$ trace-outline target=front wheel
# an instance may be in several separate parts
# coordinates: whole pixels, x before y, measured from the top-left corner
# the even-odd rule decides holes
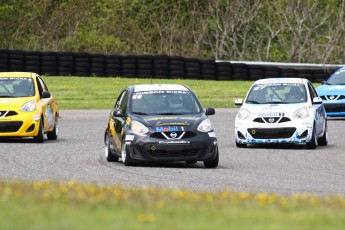
[[[219,161],[219,157],[218,146],[216,148],[216,155],[215,159],[214,159],[210,161],[205,161],[203,162],[205,167],[208,168],[216,168],[218,165]]]
[[[59,127],[58,124],[58,118],[56,114],[55,117],[54,128],[52,132],[47,133],[47,138],[50,140],[56,140],[58,136]]]
[[[316,132],[315,129],[315,123],[312,131],[312,134],[311,141],[307,143],[306,144],[307,149],[315,149],[317,145],[316,133],[314,132]]]
[[[328,136],[327,125],[325,125],[325,129],[322,137],[320,137],[317,141],[317,142],[319,146],[327,146],[328,142]]]
[[[37,143],[43,143],[44,141],[44,131],[43,122],[44,121],[40,120],[39,125],[39,130],[37,136],[34,136],[34,141]]]
[[[110,141],[109,134],[107,132],[105,133],[104,142],[105,156],[107,161],[110,162],[118,162],[119,157],[115,156],[112,152],[112,150],[110,146]]]
[[[128,147],[125,141],[125,140],[124,138],[122,142],[121,155],[122,161],[125,166],[129,166],[132,165],[132,159],[130,155]]]

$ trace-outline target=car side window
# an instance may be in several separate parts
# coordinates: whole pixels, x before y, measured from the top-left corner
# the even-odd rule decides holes
[[[43,80],[43,79],[38,76],[37,75],[37,79],[40,81],[38,81],[41,86],[41,87],[43,90],[44,91],[49,91],[47,86]]]
[[[48,91],[45,87],[45,86],[46,85],[42,84],[42,80],[38,77],[36,78],[38,90],[39,91],[39,95],[42,95],[43,90],[44,91]]]
[[[315,89],[311,84],[312,83],[308,82],[308,86],[311,98],[312,101],[314,97],[318,97],[317,91]]]
[[[121,108],[124,114],[127,110],[128,98],[128,91],[126,91],[123,98],[121,102]]]
[[[126,91],[123,91],[118,97],[115,104],[114,108],[116,109],[120,108],[120,105],[122,100],[124,96]]]
[[[113,107],[117,109],[121,108],[123,112],[126,112],[127,108],[128,98],[128,91],[126,90],[122,92],[118,98],[115,104],[115,107]]]

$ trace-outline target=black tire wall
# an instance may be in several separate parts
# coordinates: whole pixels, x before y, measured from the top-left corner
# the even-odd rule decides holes
[[[0,49],[0,72],[13,71],[22,71],[35,72],[41,75],[52,76],[84,76],[111,77],[120,76],[134,78],[151,78],[174,79],[223,80],[251,81],[265,78],[286,77],[291,77],[306,78],[313,82],[321,82],[327,79],[339,66],[326,67],[312,66],[295,66],[291,65],[287,66],[271,65],[250,64],[246,63],[217,62],[214,60],[207,60],[177,56],[157,55],[117,55],[91,54],[83,52],[76,53],[70,52],[47,52]]]

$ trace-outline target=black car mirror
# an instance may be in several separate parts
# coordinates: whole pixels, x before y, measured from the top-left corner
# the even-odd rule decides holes
[[[50,92],[46,91],[43,91],[41,95],[41,98],[50,98],[51,96]]]
[[[206,110],[205,114],[208,115],[214,115],[215,113],[215,109],[213,108],[206,108]]]
[[[122,109],[114,109],[113,111],[112,109],[111,115],[114,117],[122,117],[123,116],[123,112]]]

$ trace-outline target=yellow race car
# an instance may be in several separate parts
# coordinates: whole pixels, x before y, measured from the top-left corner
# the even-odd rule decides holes
[[[33,137],[34,141],[38,143],[44,142],[44,136],[46,133],[48,140],[56,140],[58,136],[58,125],[59,113],[57,103],[53,98],[42,78],[37,73],[21,72],[0,72],[0,138],[5,137]]]

